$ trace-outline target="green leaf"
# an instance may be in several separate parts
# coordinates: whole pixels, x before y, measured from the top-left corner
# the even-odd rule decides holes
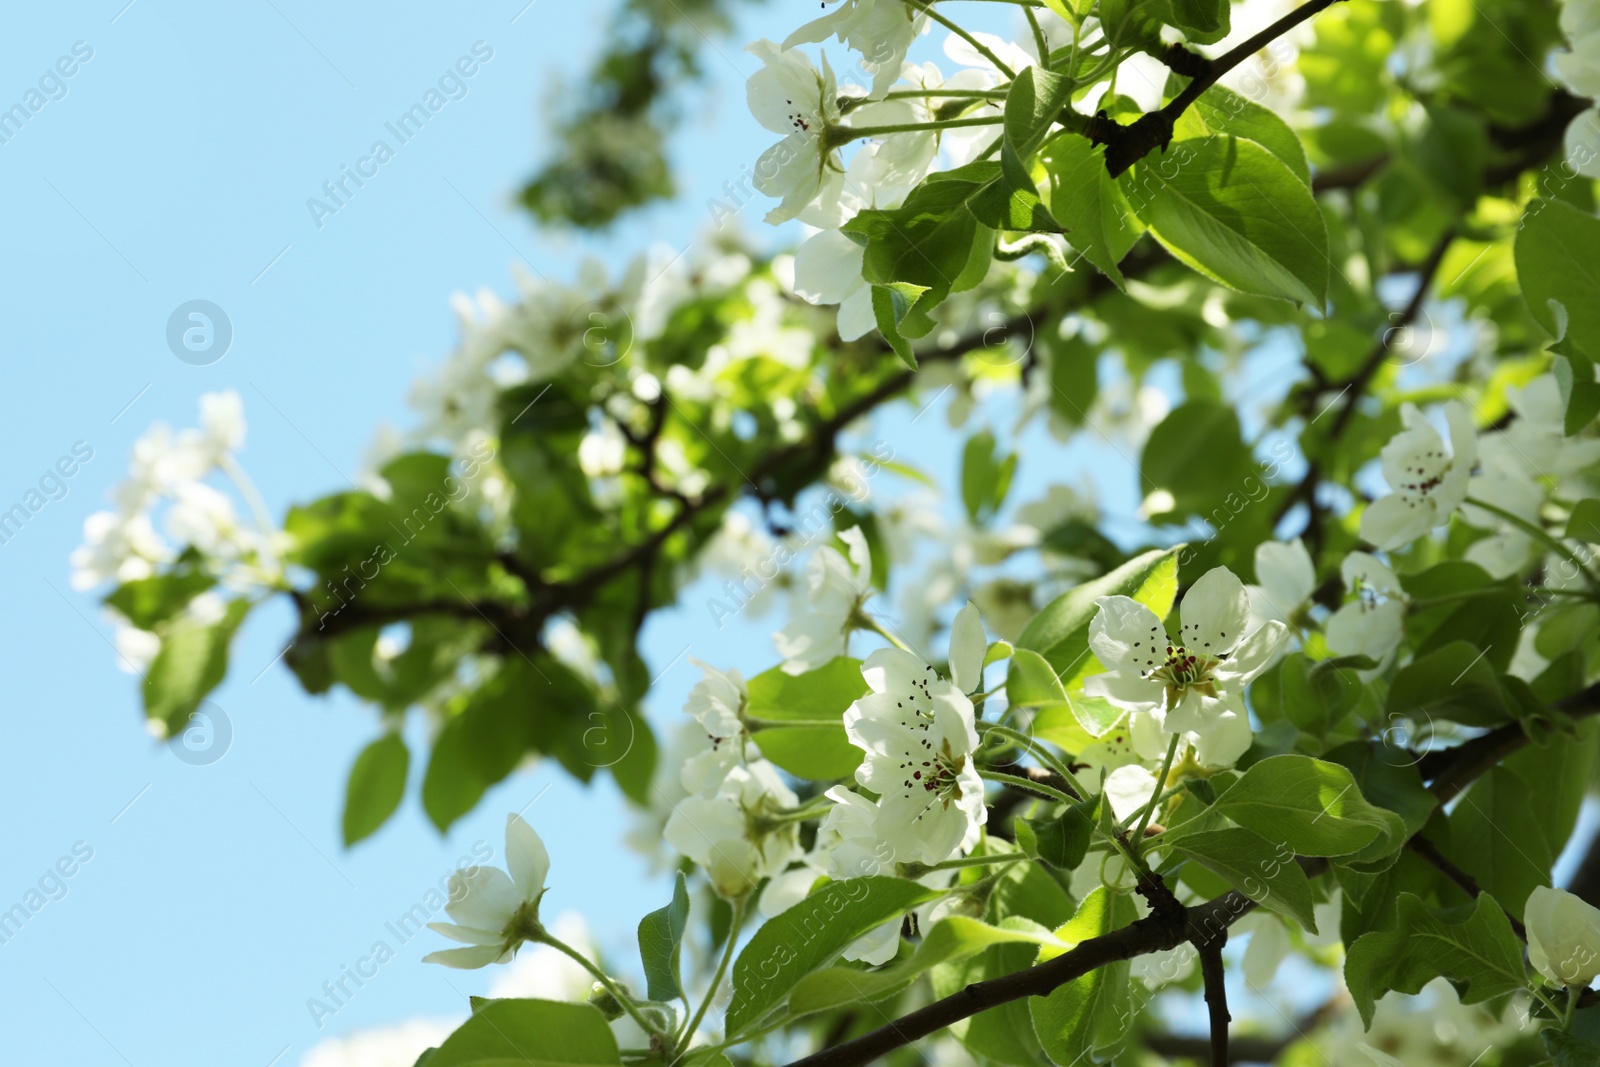
[[[1405,824],[1408,837],[1420,831],[1438,806],[1437,798],[1427,790],[1416,767],[1416,757],[1403,750],[1380,741],[1352,741],[1324,753],[1323,759],[1349,769],[1363,795],[1375,804],[1397,813]]]
[[[1592,360],[1600,358],[1600,303],[1593,295],[1600,290],[1600,218],[1558,200],[1535,200],[1528,205],[1515,239],[1514,254],[1518,280],[1530,313],[1553,337],[1564,338]]]
[[[1207,517],[1208,511],[1244,507],[1244,488],[1257,469],[1249,447],[1243,443],[1240,425],[1233,407],[1212,401],[1190,400],[1171,411],[1152,431],[1142,450],[1140,462],[1141,481],[1152,497],[1157,489],[1171,496],[1166,508],[1147,497],[1149,514],[1160,521],[1177,521],[1193,516]]]
[[[1088,655],[1088,627],[1098,608],[1095,602],[1101,596],[1128,595],[1149,607],[1159,616],[1165,616],[1170,610],[1176,595],[1177,554],[1186,546],[1180,544],[1170,548],[1152,550],[1135,557],[1102,577],[1080,585],[1056,598],[1030,621],[1016,642],[1019,649],[1029,649],[1040,654],[1059,677],[1075,677]]]
[[[1298,854],[1309,856],[1343,856],[1359,852],[1378,841],[1385,847],[1398,847],[1404,840],[1404,823],[1396,813],[1372,806],[1362,795],[1350,771],[1339,765],[1299,755],[1278,755],[1257,762],[1216,800],[1215,810],[1270,841],[1284,844]]]
[[[909,958],[880,970],[869,972],[847,967],[826,968],[808,975],[795,985],[789,1001],[788,1010],[795,1015],[809,1014],[853,1003],[873,1003],[902,992],[919,977],[938,964],[967,959],[996,944],[1024,942],[1038,945],[1055,944],[1054,937],[1026,929],[1001,928],[967,916],[949,916],[935,924]]]
[[[1066,704],[1068,700],[1066,692],[1052,667],[1039,653],[1026,648],[1019,648],[1013,654],[1006,677],[1006,700],[1010,707],[1037,707],[1056,704]]]
[[[757,723],[752,736],[764,757],[791,774],[812,780],[827,781],[851,776],[863,757],[862,751],[849,743],[843,728],[842,716],[853,702],[871,690],[861,674],[861,661],[839,656],[822,667],[799,675],[787,675],[779,666],[762,673],[748,682],[747,715]]]
[[[1236,827],[1185,834],[1170,844],[1170,850],[1180,856],[1198,863],[1259,904],[1294,921],[1308,931],[1315,933],[1314,903],[1310,882],[1295,860],[1293,850],[1274,844],[1255,832]]]
[[[150,577],[126,582],[116,588],[105,599],[105,603],[119,612],[137,628],[152,631],[176,614],[196,596],[215,585],[215,578],[204,571],[200,554],[191,546],[166,570]]]
[[[832,962],[852,941],[937,895],[936,891],[900,878],[867,877],[829,883],[798,904],[764,923],[740,952],[733,965],[733,995],[727,1011],[727,1033],[739,1033],[779,1005],[802,977]]]
[[[249,601],[241,598],[229,602],[223,617],[215,622],[203,622],[188,615],[178,616],[162,629],[160,650],[152,662],[143,684],[143,693],[147,717],[164,724],[166,736],[177,736],[204,699],[222,680],[226,674],[230,641],[250,609]]]
[[[1540,816],[1546,814],[1536,802],[1532,785],[1509,767],[1495,766],[1472,785],[1449,814],[1450,842],[1445,853],[1470,874],[1512,914],[1521,916],[1529,894],[1539,885],[1548,884],[1554,859],[1566,838],[1553,842]],[[1557,788],[1557,784],[1540,781],[1540,791]]]
[[[1050,212],[1065,229],[1069,243],[1122,290],[1127,284],[1118,264],[1144,229],[1117,183],[1107,172],[1104,146],[1093,145],[1086,137],[1073,133],[1062,133],[1045,144],[1039,152],[1039,161],[1046,171]]]
[[[1600,544],[1600,498],[1586,498],[1578,502],[1573,508],[1569,516],[1565,530],[1565,537],[1593,544]]]
[[[1273,111],[1221,85],[1214,85],[1203,93],[1175,124],[1174,139],[1207,138],[1217,135],[1231,135],[1252,141],[1264,148],[1284,164],[1308,187],[1312,179],[1305,151],[1299,137],[1290,126]]]
[[[342,824],[344,844],[348,847],[375,832],[397,809],[404,793],[409,765],[409,753],[403,738],[397,733],[387,733],[367,746],[356,759],[348,780]]]
[[[900,334],[900,325],[928,288],[905,282],[893,282],[888,284],[874,284],[871,290],[872,305],[876,322],[880,332],[896,354],[912,370],[917,369],[917,361],[908,340]]]
[[[1481,895],[1474,903],[1447,910],[1431,909],[1416,895],[1402,892],[1398,901],[1398,923],[1394,929],[1363,934],[1350,946],[1345,965],[1345,981],[1366,1025],[1370,1027],[1376,1000],[1391,990],[1416,995],[1426,983],[1442,975],[1453,984],[1463,1004],[1477,1003],[1523,987],[1526,981],[1520,944],[1499,904],[1489,894]]]
[[[1064,107],[1069,106],[1075,83],[1068,77],[1031,66],[1020,71],[1008,90],[1005,106],[1000,178],[971,197],[970,207],[981,222],[1002,230],[1059,232],[1061,227],[1042,203],[1031,170],[1031,160]]]
[[[1055,989],[1047,997],[1029,997],[1028,1004],[1036,1032],[1051,1060],[1059,1065],[1091,1062],[1095,1055],[1118,1045],[1127,1027],[1130,971],[1127,961],[1118,961],[1096,969]],[[1068,948],[1128,925],[1138,917],[1131,898],[1099,886],[1085,900],[1072,920],[1057,930],[1056,935]],[[1039,963],[1045,963],[1067,949],[1047,947],[1040,950]]]
[[[1600,1067],[1600,1046],[1582,1037],[1548,1026],[1540,1032],[1546,1051],[1551,1055],[1554,1067]]]
[[[1049,1067],[1049,1062],[1035,1034],[1027,1004],[1020,999],[987,1009],[953,1024],[948,1031],[971,1052],[989,1062],[1017,1067]],[[929,974],[935,997],[949,996],[970,984],[995,978],[1033,966],[1040,949],[1031,942],[994,944],[978,955],[941,964]],[[1024,917],[1012,916],[998,923],[1003,928],[1031,933],[1040,941],[1053,940],[1050,929]]]
[[[1015,452],[1003,456],[998,453],[995,436],[985,429],[969,438],[964,448],[961,475],[962,498],[969,516],[974,523],[984,522],[993,516],[1004,503],[1018,459]]]
[[[1067,805],[1061,815],[1048,819],[1021,818],[1017,821],[1019,846],[1025,830],[1033,846],[1025,851],[1060,871],[1074,871],[1083,861],[1093,834],[1095,822],[1095,806],[1099,798],[1090,799]]]
[[[1466,641],[1454,641],[1412,662],[1398,672],[1391,685],[1387,701],[1389,718],[1405,717],[1418,722],[1446,719],[1470,726],[1486,727],[1500,724],[1515,718],[1514,706],[1484,652]]]
[[[980,224],[966,204],[967,198],[999,172],[992,163],[986,169],[949,171],[925,182],[910,194],[899,209],[862,209],[840,231],[864,247],[863,277],[873,285],[901,282],[925,289],[917,303],[898,324],[899,333],[907,339],[926,335],[935,325],[930,312],[950,294],[976,285],[986,274],[993,254],[994,230]]]
[[[647,995],[652,1000],[664,1002],[672,1001],[683,994],[679,978],[681,945],[686,926],[690,905],[685,876],[680,870],[676,876],[672,899],[668,905],[647,915],[640,921],[637,933],[641,957],[647,981]]]
[[[613,1067],[621,1063],[618,1046],[607,1021],[600,1011],[590,1005],[528,999],[493,999],[476,1008],[470,1018],[433,1051],[427,1067]]]
[[[1135,169],[1140,195],[1129,194],[1138,212],[1164,246],[1185,263],[1212,280],[1247,293],[1282,298],[1321,308],[1325,303],[1330,263],[1326,225],[1309,189],[1285,163],[1254,142],[1228,136],[1202,141],[1178,141],[1165,156],[1148,158]]]

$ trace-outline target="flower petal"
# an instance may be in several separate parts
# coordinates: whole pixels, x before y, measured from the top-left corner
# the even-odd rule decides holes
[[[440,950],[430,953],[423,958],[423,963],[435,963],[458,969],[476,969],[511,958],[511,952],[498,946],[476,945],[462,948]]]
[[[977,607],[969,600],[956,616],[951,627],[949,657],[951,679],[961,693],[971,693],[980,688],[983,680],[983,662],[987,649],[987,641]]]
[[[524,819],[514,813],[508,815],[506,830],[506,854],[509,873],[523,901],[535,901],[543,890],[549,866],[548,854],[539,836]]]
[[[1215,675],[1219,680],[1225,679],[1236,685],[1241,685],[1253,679],[1273,663],[1277,654],[1288,638],[1288,630],[1283,622],[1272,620],[1259,627],[1241,642],[1230,658],[1217,668]]]
[[[1089,645],[1103,665],[1113,671],[1141,672],[1159,665],[1165,658],[1166,637],[1159,618],[1148,607],[1126,596],[1100,597],[1096,602],[1099,608],[1090,625]]]
[[[1103,793],[1111,805],[1113,813],[1118,820],[1124,820],[1143,809],[1158,788],[1156,778],[1149,770],[1136,764],[1116,768],[1107,775]]]
[[[1242,639],[1249,617],[1249,600],[1242,581],[1227,567],[1215,567],[1200,577],[1185,594],[1180,609],[1181,620],[1180,641],[1190,652],[1200,655],[1220,656],[1234,649]]]
[[[475,866],[459,870],[450,878],[447,912],[460,925],[472,928],[498,930],[503,929],[523,901],[510,875],[498,868]]]

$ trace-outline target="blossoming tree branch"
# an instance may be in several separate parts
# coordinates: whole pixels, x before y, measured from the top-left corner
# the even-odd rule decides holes
[[[378,831],[403,801],[416,758],[422,808],[443,831],[532,757],[586,780],[609,774],[638,811],[632,842],[662,873],[662,908],[637,920],[638,954],[604,955],[556,921],[563,864],[522,817],[507,819],[504,863],[458,871],[433,964],[480,969],[528,952],[576,977],[566,999],[489,998],[419,1065],[997,1064],[1600,1064],[1600,856],[1585,799],[1600,776],[1600,379],[1600,112],[1600,5],[1593,0],[1246,0],[825,0],[816,19],[749,47],[748,109],[774,140],[748,146],[769,222],[804,224],[793,252],[762,254],[720,230],[689,250],[588,266],[572,284],[523,278],[515,300],[458,297],[461,343],[413,392],[414,425],[378,435],[360,485],[272,515],[248,479],[240,398],[204,396],[196,429],[152,428],[73,561],[77,588],[100,591],[154,735],[179,738],[229,670],[229,643],[259,604],[283,596],[297,612],[284,661],[310,695],[342,686],[374,708],[375,740],[353,760],[342,819],[348,846]],[[663,193],[659,173],[626,171],[669,107],[655,84],[608,119],[646,139],[614,160],[577,114],[561,134],[570,153],[524,192],[535,213],[592,225]],[[677,607],[701,675],[681,712],[654,706],[639,634],[656,613]],[[632,2],[647,66],[694,50],[664,6]],[[765,662],[720,659],[715,633],[777,615]],[[955,438],[959,470],[925,470],[926,440]],[[420,716],[431,741],[413,753],[400,728]],[[616,88],[620,59],[609,53],[596,84]],[[689,6],[725,26],[727,3]]]

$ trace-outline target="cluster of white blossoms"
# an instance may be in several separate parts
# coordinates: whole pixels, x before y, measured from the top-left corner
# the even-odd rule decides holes
[[[165,423],[155,423],[134,444],[127,478],[111,490],[112,509],[92,513],[84,522],[84,543],[71,554],[72,585],[81,591],[148,578],[192,547],[199,556],[194,565],[216,579],[223,591],[242,592],[274,587],[282,582],[281,558],[286,537],[270,518],[236,457],[245,440],[246,426],[240,396],[231,390],[200,397],[200,427],[175,432]],[[107,607],[117,628],[116,645],[123,668],[143,673],[160,649],[159,637],[136,627]],[[206,591],[193,599],[186,610],[205,621],[221,617],[225,603],[219,594]],[[236,507],[234,497],[208,481],[219,474],[244,501],[248,519]]]

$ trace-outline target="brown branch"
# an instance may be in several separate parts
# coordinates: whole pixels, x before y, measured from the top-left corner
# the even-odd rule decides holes
[[[1447,857],[1428,839],[1419,834],[1408,840],[1407,847],[1441,872],[1475,901],[1483,891],[1474,878]],[[1501,905],[1517,937],[1526,942],[1527,932],[1523,922]]]
[[[1179,48],[1186,58],[1181,58],[1171,49],[1159,55],[1163,62],[1181,74],[1192,74],[1193,79],[1179,95],[1158,111],[1147,113],[1130,125],[1122,125],[1100,114],[1090,121],[1088,133],[1094,143],[1106,145],[1106,166],[1112,176],[1118,176],[1155,148],[1165,149],[1170,142],[1176,121],[1195,100],[1227,73],[1275,39],[1329,7],[1340,0],[1311,0],[1217,58],[1209,60]]]
[[[1196,946],[1203,985],[1203,996],[1208,1008],[1210,1031],[1209,1049],[1212,1067],[1229,1067],[1229,1025],[1232,1018],[1227,1006],[1224,965],[1221,951],[1227,939],[1227,932],[1225,928],[1218,937]]]
[[[1416,765],[1442,806],[1454,799],[1475,779],[1526,744],[1530,740],[1525,722],[1517,721],[1498,727],[1458,745],[1426,753]],[[1600,714],[1600,682],[1555,703],[1554,708],[1574,720]]]
[[[1443,258],[1454,236],[1453,230],[1447,230],[1435,245],[1426,260],[1415,269],[1419,275],[1417,287],[1411,298],[1390,326],[1385,330],[1364,362],[1350,377],[1341,382],[1328,383],[1323,390],[1340,389],[1332,404],[1343,402],[1328,430],[1328,441],[1336,441],[1344,433],[1367,387],[1389,354],[1395,336],[1408,329],[1416,322]],[[1321,465],[1313,460],[1302,479],[1280,504],[1274,516],[1274,522],[1280,521],[1299,502],[1315,508],[1315,490],[1322,477]],[[1319,524],[1308,520],[1307,531],[1320,529]]]
[[[1200,950],[1203,962],[1210,945],[1220,948],[1231,925],[1257,905],[1235,889],[1201,905],[1175,910],[1153,907],[1150,915],[1112,933],[1080,943],[1076,948],[1048,962],[993,979],[978,982],[855,1039],[793,1061],[788,1067],[860,1067],[887,1053],[987,1009],[1028,996],[1045,996],[1062,985],[1107,964],[1173,948],[1186,940]],[[1424,763],[1433,761],[1431,789],[1441,806],[1487,769],[1528,741],[1520,724],[1508,724],[1465,744],[1424,757]],[[1558,704],[1572,716],[1600,714],[1600,687],[1600,683]],[[1230,1063],[1225,1044],[1219,1060],[1215,1023],[1228,1012],[1221,994],[1207,998],[1214,1027],[1210,1047],[1214,1065]],[[1330,868],[1328,860],[1302,857],[1297,860],[1309,878]]]

